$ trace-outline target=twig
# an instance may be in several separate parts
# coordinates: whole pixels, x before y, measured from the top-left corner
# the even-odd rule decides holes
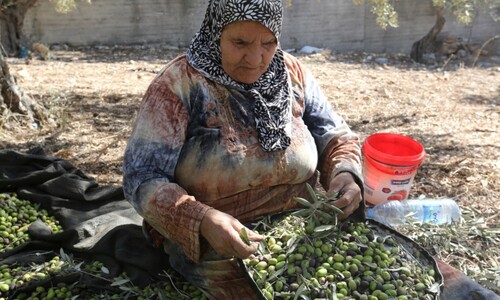
[[[103,147],[101,149],[97,150],[97,154],[98,154],[95,160],[94,159],[94,163],[97,163],[103,154],[104,155],[109,150],[111,146],[116,145],[122,137],[123,136],[115,135],[113,137],[112,141]]]
[[[473,62],[472,67],[476,67],[475,66],[480,55],[484,47],[488,44],[494,40],[498,38],[500,38],[500,35],[495,35],[497,36],[494,36],[489,39],[484,43],[483,44],[478,50],[476,54]]]
[[[8,55],[2,43],[0,41],[0,49],[5,57],[8,57]]]
[[[453,55],[452,53],[448,58],[443,65],[443,68],[444,70],[447,65],[451,60],[451,59],[455,57],[454,53]]]
[[[181,295],[187,298],[189,298],[189,296],[178,289],[175,284],[170,274],[168,274],[165,270],[163,274],[169,279],[169,280],[172,285],[173,288]]]

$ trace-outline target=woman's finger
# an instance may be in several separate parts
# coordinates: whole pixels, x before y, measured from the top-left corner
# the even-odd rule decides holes
[[[340,215],[338,217],[339,220],[343,220],[350,216],[355,210],[359,208],[360,204],[360,201],[351,201],[351,202],[348,206],[343,209],[343,213]]]
[[[265,237],[261,235],[252,230],[247,230],[247,234],[250,240],[255,242],[259,242],[263,240],[264,238]]]
[[[231,244],[231,247],[233,252],[232,256],[235,256],[242,259],[248,258],[250,255],[256,252],[258,248],[258,244],[257,242],[253,242],[253,241],[250,237],[251,242],[250,245],[249,245],[242,241],[241,240]]]

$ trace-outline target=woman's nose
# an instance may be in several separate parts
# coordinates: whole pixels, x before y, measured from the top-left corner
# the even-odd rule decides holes
[[[261,65],[263,58],[263,51],[257,46],[253,46],[251,47],[250,47],[245,56],[245,60],[249,65],[253,67],[257,67]]]

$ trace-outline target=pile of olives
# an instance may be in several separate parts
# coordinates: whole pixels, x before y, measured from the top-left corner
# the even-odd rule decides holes
[[[36,285],[36,283],[48,279],[52,276],[62,273],[69,267],[67,263],[61,260],[59,256],[55,256],[48,261],[42,263],[23,265],[19,264],[9,265],[5,264],[0,266],[0,296],[4,297],[9,296],[9,300],[16,290],[16,289],[23,288],[32,284]],[[52,287],[46,290],[43,286],[37,286],[30,299],[37,299],[36,295],[46,292],[45,296],[49,295],[49,299],[71,299],[72,294],[67,287],[62,288],[56,287]],[[27,299],[27,295],[21,294],[16,299]]]
[[[64,282],[54,283],[49,279],[69,273],[80,271],[86,276],[105,277],[103,270],[104,266],[102,262],[96,261],[76,265],[63,260],[58,256],[54,256],[50,261],[39,264],[21,265],[0,265],[0,300],[11,299],[20,300],[31,299],[35,300],[66,299],[122,299],[126,298],[135,299],[183,299],[206,300],[206,296],[196,287],[184,281],[173,270],[168,270],[170,279],[152,284],[144,288],[140,288],[131,284],[126,278],[126,274],[114,279],[109,279],[109,286],[114,286],[115,290],[111,288],[100,290],[77,281],[69,283]],[[17,290],[31,286],[28,292],[17,292]]]
[[[52,230],[55,233],[62,231],[62,228],[54,217],[49,215],[45,209],[41,209],[37,206],[26,200],[18,199],[15,194],[0,194],[0,252],[9,251],[22,244],[29,241],[28,228],[33,222],[39,219],[46,223]]]
[[[322,225],[315,217],[303,217],[297,214],[285,216],[268,224],[255,228],[266,237],[259,245],[259,249],[255,255],[242,261],[249,275],[253,280],[265,299],[358,299],[362,300],[407,299],[437,299],[439,281],[433,265],[420,263],[417,257],[420,252],[407,250],[392,235],[383,235],[367,222],[358,222],[350,221],[334,226]]]
[[[47,300],[56,299],[60,300],[87,299],[91,300],[104,299],[185,299],[206,300],[206,296],[196,287],[182,280],[180,276],[168,269],[170,279],[152,284],[144,288],[140,288],[130,283],[125,274],[113,279],[109,279],[109,288],[98,290],[95,286],[89,287],[78,281],[68,283],[64,282],[53,283],[49,280],[58,276],[79,271],[86,276],[93,276],[100,278],[105,278],[103,271],[104,266],[102,262],[96,261],[76,265],[63,260],[58,256],[54,256],[50,261],[36,265],[14,266],[4,265],[0,266],[0,300],[10,299],[19,300]],[[18,292],[18,290],[30,286],[29,292]]]
[[[144,288],[135,287],[127,278],[127,273],[117,278],[107,278],[108,272],[102,262],[94,261],[77,263],[70,255],[54,255],[50,260],[39,263],[0,265],[0,300],[10,299],[19,300],[31,299],[35,300],[66,299],[96,299],[183,299],[206,300],[206,296],[196,287],[184,281],[180,275],[171,269],[164,271],[169,276],[163,281],[156,282]],[[14,194],[0,194],[0,252],[6,252],[29,241],[28,228],[33,222],[39,219],[48,225],[54,233],[62,232],[62,228],[54,217],[49,215],[47,211],[29,201],[20,199]],[[93,287],[89,287],[80,281],[70,282],[54,282],[54,278],[63,278],[66,274],[79,273],[83,276],[99,278],[109,281],[108,288],[100,290]]]

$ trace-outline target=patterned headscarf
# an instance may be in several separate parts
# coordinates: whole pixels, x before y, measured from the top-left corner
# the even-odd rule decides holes
[[[259,141],[262,148],[266,151],[284,150],[290,145],[291,125],[291,103],[290,80],[285,64],[282,50],[278,48],[267,70],[254,84],[244,84],[236,82],[223,70],[221,61],[220,38],[224,26],[236,21],[252,20],[260,23],[271,31],[279,39],[282,26],[283,8],[281,0],[210,0],[205,17],[200,30],[194,37],[187,51],[187,57],[190,64],[205,76],[218,83],[230,86],[249,93],[254,99],[254,112]]]

